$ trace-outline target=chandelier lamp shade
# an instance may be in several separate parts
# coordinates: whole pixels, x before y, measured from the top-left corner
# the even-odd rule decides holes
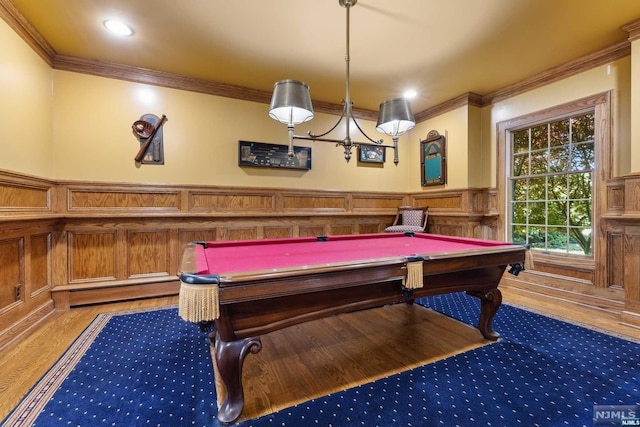
[[[326,132],[318,134],[309,131],[306,136],[295,135],[295,125],[311,120],[314,116],[309,87],[306,83],[296,80],[283,80],[275,83],[269,110],[269,116],[275,120],[287,125],[289,137],[288,150],[289,156],[293,156],[293,143],[295,139],[332,142],[343,147],[345,160],[349,161],[351,157],[351,151],[353,147],[366,146],[389,147],[394,149],[394,163],[398,165],[398,140],[400,136],[415,126],[415,120],[408,100],[404,98],[391,99],[380,104],[380,108],[376,130],[392,137],[393,145],[385,145],[383,139],[375,140],[366,135],[354,117],[352,109],[353,103],[350,97],[349,48],[350,20],[350,8],[356,4],[358,0],[339,0],[339,5],[346,9],[346,95],[342,102],[343,108],[342,113],[336,124]],[[343,119],[346,119],[345,127],[346,137],[342,139],[325,138],[330,133],[336,129]],[[350,134],[350,126],[352,122],[368,142],[357,142],[352,140]]]
[[[284,80],[277,82],[274,86],[274,90],[269,112],[270,117],[289,126],[299,124],[311,120],[314,116],[308,84],[295,80]]]
[[[399,136],[405,133],[415,126],[415,120],[408,100],[404,98],[395,98],[381,103],[376,128],[376,130],[392,137],[394,149],[394,163],[398,164],[397,149]]]

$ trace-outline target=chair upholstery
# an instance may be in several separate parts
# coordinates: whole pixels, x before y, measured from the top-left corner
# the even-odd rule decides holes
[[[394,220],[393,224],[385,229],[385,232],[425,232],[426,230],[428,215],[428,207],[400,206],[402,207],[398,207],[398,211]]]

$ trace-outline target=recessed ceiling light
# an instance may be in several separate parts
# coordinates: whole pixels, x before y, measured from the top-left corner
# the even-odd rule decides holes
[[[104,21],[103,24],[109,31],[120,36],[130,36],[134,34],[133,29],[124,23],[117,20],[110,19]]]
[[[404,98],[411,99],[416,97],[417,95],[417,94],[416,90],[410,89],[406,91],[405,91],[403,95]]]

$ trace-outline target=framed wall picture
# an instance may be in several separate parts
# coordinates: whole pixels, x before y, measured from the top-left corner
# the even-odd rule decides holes
[[[283,145],[246,141],[239,141],[239,166],[249,166],[275,168],[298,169],[308,170],[311,169],[311,148],[294,146],[294,157],[288,157],[288,145]]]
[[[384,163],[386,160],[386,148],[373,145],[359,145],[358,150],[359,155],[358,157],[360,162]]]
[[[427,186],[442,185],[446,183],[446,136],[440,135],[437,131],[433,130],[428,133],[426,140],[421,140],[420,147],[421,168],[422,186]]]

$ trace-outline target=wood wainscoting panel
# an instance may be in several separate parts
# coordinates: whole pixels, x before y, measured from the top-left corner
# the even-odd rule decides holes
[[[465,197],[468,193],[456,192],[448,192],[444,193],[425,193],[415,197],[415,206],[428,206],[430,213],[440,210],[447,211],[462,211],[466,204]]]
[[[377,212],[381,211],[387,213],[391,213],[395,214],[397,211],[397,207],[409,204],[402,195],[379,196],[365,195],[353,195],[351,198],[351,211],[356,212]]]
[[[217,238],[217,228],[208,228],[204,225],[202,229],[192,230],[191,229],[187,230],[183,229],[179,230],[179,246],[180,255],[184,246],[191,242],[198,241],[215,241]]]
[[[188,211],[208,211],[215,210],[218,205],[218,193],[200,192],[190,192],[188,196]]]
[[[469,211],[474,214],[486,212],[488,207],[488,195],[485,191],[481,190],[470,190],[469,193]]]
[[[362,223],[358,225],[358,233],[361,234],[365,234],[378,233],[383,232],[386,227],[385,228],[385,225],[378,224],[374,224]],[[391,225],[390,222],[389,225]]]
[[[24,246],[24,238],[17,238],[15,239],[9,239],[0,241],[0,314],[6,308],[25,301]]]
[[[235,211],[266,212],[273,212],[275,209],[275,196],[267,194],[221,194],[217,196],[218,202],[216,208],[221,211]]]
[[[127,278],[137,278],[145,276],[162,276],[169,275],[172,270],[171,266],[170,251],[170,234],[169,230],[127,230]]]
[[[117,276],[116,271],[116,233],[114,229],[109,231],[68,231],[67,237],[68,245],[69,283],[78,282],[105,280],[115,280]]]
[[[498,214],[498,197],[497,192],[494,187],[493,189],[490,189],[487,193],[487,210],[488,212],[497,216]]]
[[[433,225],[430,225],[429,232],[435,234],[460,237],[466,237],[467,226],[465,222],[465,224],[457,224],[444,222],[434,221]]]
[[[257,226],[227,226],[218,228],[219,235],[217,240],[222,240],[226,241],[233,240],[250,240],[258,238],[258,233]]]
[[[354,229],[354,225],[330,225],[329,230],[329,234],[332,235],[346,235],[355,234]]]
[[[263,236],[265,239],[284,238],[288,238],[293,237],[293,226],[263,226]]]
[[[310,193],[306,194],[291,194],[283,195],[282,199],[283,209],[286,212],[315,211],[319,212],[326,211],[347,212],[347,197],[344,195],[326,196]]]
[[[606,286],[623,289],[624,285],[624,233],[611,233],[607,233],[607,256],[608,264],[606,268],[608,275]]]
[[[634,174],[629,176],[625,177],[624,197],[625,209],[625,214],[640,214],[640,174]]]
[[[104,209],[130,210],[135,209],[150,209],[179,211],[181,206],[180,199],[180,192],[176,191],[164,191],[160,190],[154,191],[113,190],[95,189],[78,189],[68,188],[68,211]]]
[[[51,195],[49,187],[39,187],[32,185],[9,184],[0,182],[0,210],[7,210],[16,211],[14,210],[45,211],[50,210],[51,206]]]
[[[612,212],[617,212],[621,213],[624,212],[625,196],[625,188],[624,181],[620,180],[611,180],[607,182],[606,189],[606,207],[607,211]]]
[[[51,245],[51,233],[32,235],[30,239],[30,266],[29,270],[30,274],[30,278],[29,282],[31,297],[51,287],[52,280]]]
[[[196,191],[191,191],[189,194],[189,211],[230,211],[269,212],[274,212],[276,204],[274,194],[244,193],[237,193],[231,194],[227,193]]]
[[[301,225],[299,228],[299,237],[314,237],[318,236],[325,235],[325,230],[324,226],[320,225]]]
[[[640,304],[640,226],[630,226],[625,227],[623,264],[624,266],[624,273],[623,277],[626,300]]]

